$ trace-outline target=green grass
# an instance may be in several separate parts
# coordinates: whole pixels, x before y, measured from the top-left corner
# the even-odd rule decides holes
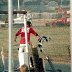
[[[44,52],[42,54],[43,57],[45,57],[45,55],[54,56],[59,56],[57,57],[61,56],[65,56],[68,57],[69,55],[68,48],[70,45],[70,28],[66,26],[62,26],[64,27],[34,27],[34,28],[39,35],[41,36],[46,35],[47,37],[51,37],[51,40],[48,42],[44,42],[43,44],[43,48]],[[2,47],[4,48],[5,55],[6,54],[8,54],[8,29],[6,28],[0,28],[0,42],[1,40],[0,45],[0,52]],[[12,53],[14,57],[15,58],[16,58],[18,53],[17,54],[17,50],[18,46],[13,46],[17,43],[14,42],[14,38],[16,31],[20,28],[13,28],[12,31],[12,46],[13,44],[12,49]],[[35,47],[37,44],[37,38],[35,36],[31,35],[31,41]],[[19,36],[17,40],[19,43]]]

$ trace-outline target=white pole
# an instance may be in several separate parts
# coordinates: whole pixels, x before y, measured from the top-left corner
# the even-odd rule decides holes
[[[18,12],[20,9],[20,3],[19,2],[21,1],[18,0]],[[19,17],[19,13],[17,13],[17,17]]]
[[[72,0],[70,0],[70,42],[71,54],[71,60],[72,58]],[[71,61],[71,72],[72,72],[72,59]]]
[[[25,35],[26,47],[26,52],[28,52],[28,46],[27,35],[27,30],[26,19],[26,15],[24,15],[24,27]]]
[[[19,0],[18,1],[18,10],[20,10],[20,7]]]
[[[8,29],[9,33],[8,31],[9,35],[9,40],[8,38],[9,42],[9,57],[8,55],[9,59],[8,70],[8,72],[12,72],[11,61],[12,60],[11,55],[11,45],[12,47],[11,43],[12,39],[11,41],[11,31],[12,19],[12,14],[13,16],[12,11],[12,0],[8,0],[8,18],[9,28]]]
[[[2,48],[1,55],[3,64],[4,72],[5,70],[5,62],[4,57],[3,46]]]
[[[27,34],[27,30],[26,19],[26,15],[24,15],[24,25],[25,37],[26,45],[24,55],[24,62],[28,67],[29,69],[29,58],[28,51],[28,47]]]
[[[62,0],[61,1],[61,7],[62,5]]]

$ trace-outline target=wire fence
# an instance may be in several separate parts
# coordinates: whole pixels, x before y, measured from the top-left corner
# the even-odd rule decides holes
[[[30,6],[24,5],[22,5],[21,9],[25,9],[29,11],[30,10],[32,25],[37,32],[41,37],[44,35],[51,38],[48,42],[44,42],[43,45],[43,53],[40,53],[40,58],[41,56],[44,60],[46,56],[49,56],[51,58],[52,62],[62,64],[70,64],[71,58],[70,42],[70,26],[46,26],[46,23],[51,22],[52,22],[57,19],[62,17],[64,15],[57,13],[55,9],[58,7],[56,6],[59,6],[57,2],[51,2],[49,3],[47,4],[49,5],[33,5],[35,6],[31,5]],[[8,66],[7,68],[8,60],[8,23],[6,27],[5,25],[7,24],[2,25],[4,24],[0,25],[0,42],[1,40],[0,45],[0,53],[2,49],[1,50],[2,46],[4,49],[6,68],[7,70]],[[23,26],[24,25],[17,24],[13,24],[12,33],[12,54],[14,62],[13,61],[14,65],[14,69],[18,64],[18,50],[17,50],[19,46],[20,45],[15,45],[14,38],[16,32],[19,28]],[[38,41],[37,40],[32,34],[31,38],[31,42],[32,42],[34,46],[37,46]],[[8,16],[6,14],[5,18],[4,15],[1,15],[0,20],[4,20],[4,21],[6,20]],[[63,6],[66,10],[68,9],[69,11],[69,5],[67,6]],[[1,7],[3,6],[0,7],[1,11],[3,9],[5,9],[5,6]],[[54,7],[48,7],[51,5],[52,6],[53,3]],[[2,68],[2,62],[0,64]],[[17,10],[17,5],[14,9],[16,8]],[[6,10],[7,10],[7,6],[6,5]],[[1,62],[2,60],[3,59],[0,59]],[[18,40],[19,42],[19,37]],[[30,54],[31,56],[31,51]],[[1,54],[0,57],[1,58]],[[46,61],[45,63],[47,63]],[[15,17],[16,19],[16,16]]]

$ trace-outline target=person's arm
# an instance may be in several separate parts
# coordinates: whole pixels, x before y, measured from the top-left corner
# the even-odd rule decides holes
[[[15,37],[14,41],[17,42],[16,39],[17,41],[17,35],[15,35]]]
[[[37,39],[41,39],[40,35],[32,28],[31,29],[31,33],[36,36],[39,38]]]
[[[37,35],[38,39],[40,39],[41,41],[42,37],[41,39],[40,35],[37,34],[36,37]]]
[[[14,41],[17,42],[16,39],[17,41],[17,36],[21,34],[21,28],[15,35]]]

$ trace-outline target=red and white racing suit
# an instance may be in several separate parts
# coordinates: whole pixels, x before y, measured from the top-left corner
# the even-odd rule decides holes
[[[20,36],[20,42],[19,53],[18,54],[20,67],[25,64],[25,60],[26,62],[24,55],[25,51],[26,53],[25,48],[26,47],[25,34],[24,27],[20,28],[18,32],[17,31],[16,36]],[[36,36],[38,36],[38,34],[34,31],[32,27],[27,27],[27,36],[28,44],[30,44],[30,35],[32,34]]]

